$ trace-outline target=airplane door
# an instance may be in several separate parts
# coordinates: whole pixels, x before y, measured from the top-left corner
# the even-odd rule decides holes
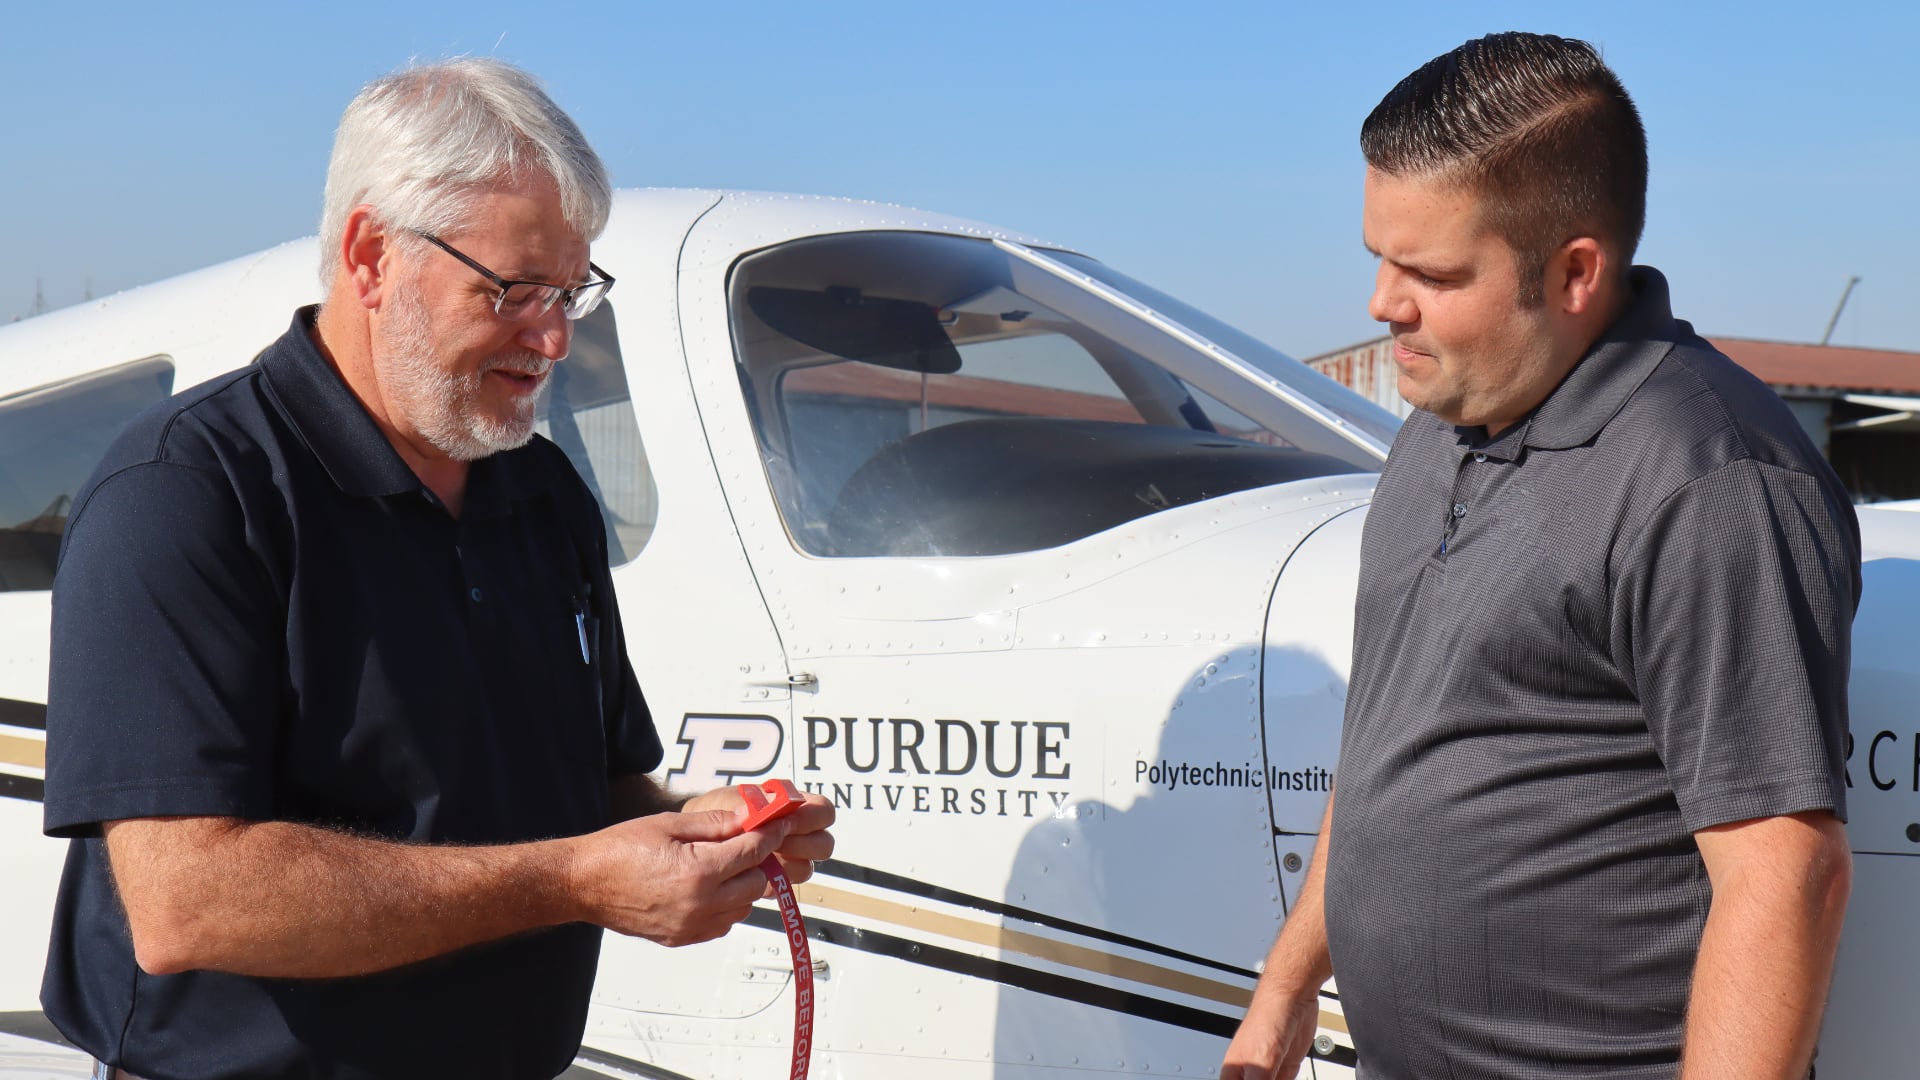
[[[618,269],[620,289],[576,327],[571,354],[556,371],[541,431],[564,450],[601,503],[628,650],[666,753],[659,777],[678,790],[696,791],[784,771],[791,701],[784,655],[721,494],[688,381],[676,314],[675,267],[685,229],[717,200],[711,193],[669,193],[619,214],[595,246],[595,260]],[[588,1039],[648,1059],[632,1043],[676,1040],[688,1024],[753,1015],[766,1009],[792,976],[763,940],[743,934],[680,950],[607,933],[589,1019]]]
[[[1294,549],[1274,589],[1263,647],[1262,742],[1275,854],[1284,906],[1289,915],[1294,909],[1310,865],[1337,770],[1341,729],[1350,675],[1354,608],[1364,510],[1345,510],[1317,527]],[[1319,1080],[1350,1075],[1356,1054],[1332,984],[1324,994],[1311,1069]]]
[[[1259,777],[1259,640],[1274,576],[1269,500],[1251,493],[1191,505],[1151,484],[1084,482],[1074,455],[1219,447],[1232,414],[1194,419],[1205,406],[1143,360],[1021,293],[1006,254],[985,241],[893,231],[784,235],[778,201],[729,198],[689,234],[679,292],[690,375],[730,516],[786,656],[794,695],[783,768],[839,807],[838,853],[802,891],[825,976],[816,985],[822,1071],[839,1077],[898,1076],[910,1041],[914,1074],[1024,1076],[1089,1065],[1211,1072],[1255,977],[1250,966],[1272,937],[1279,905],[1270,813]],[[739,1074],[776,1068],[790,998],[710,1035],[733,1046]],[[742,251],[792,239],[793,262],[773,258],[742,277]],[[1168,921],[1204,881],[1209,917]]]
[[[1319,527],[1293,551],[1273,593],[1264,645],[1265,666],[1262,689],[1263,755],[1276,854],[1286,908],[1291,911],[1310,861],[1334,779],[1351,662],[1354,604],[1364,512],[1344,512]]]

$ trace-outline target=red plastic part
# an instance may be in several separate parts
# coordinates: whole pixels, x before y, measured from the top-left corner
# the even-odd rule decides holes
[[[759,785],[743,784],[737,787],[749,810],[749,814],[741,831],[750,831],[798,809],[803,804],[803,793],[790,781],[775,778]]]

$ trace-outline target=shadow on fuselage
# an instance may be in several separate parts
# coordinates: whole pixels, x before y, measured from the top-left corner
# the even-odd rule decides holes
[[[1106,733],[1108,775],[1122,774],[1109,800],[1072,804],[1033,826],[1022,839],[1003,898],[1009,909],[995,1031],[996,1076],[1026,1077],[1047,1066],[1138,1074],[1143,1069],[1213,1076],[1245,1005],[1255,971],[1284,915],[1268,791],[1271,784],[1299,782],[1276,765],[1299,760],[1268,741],[1286,725],[1261,724],[1261,649],[1245,646],[1216,655],[1189,674],[1182,686],[1141,689],[1143,701],[1163,692],[1170,705],[1151,753],[1125,754],[1127,732]],[[1267,668],[1281,664],[1304,684],[1345,684],[1321,659],[1291,648],[1265,654]]]

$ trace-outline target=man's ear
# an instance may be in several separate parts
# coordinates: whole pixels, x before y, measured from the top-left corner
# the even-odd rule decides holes
[[[1548,303],[1569,315],[1582,315],[1601,308],[1607,301],[1607,280],[1613,269],[1606,249],[1594,238],[1581,235],[1565,243],[1549,261],[1546,285]]]
[[[376,309],[380,306],[390,270],[388,258],[392,252],[388,243],[386,228],[376,215],[373,206],[361,203],[350,211],[341,239],[341,270],[355,299],[365,308]]]

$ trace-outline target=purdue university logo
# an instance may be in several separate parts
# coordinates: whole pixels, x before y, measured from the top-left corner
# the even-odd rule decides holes
[[[681,765],[667,772],[668,784],[693,791],[703,791],[770,774],[777,762],[784,742],[784,730],[777,720],[765,715],[686,714],[675,742],[688,748]]]

